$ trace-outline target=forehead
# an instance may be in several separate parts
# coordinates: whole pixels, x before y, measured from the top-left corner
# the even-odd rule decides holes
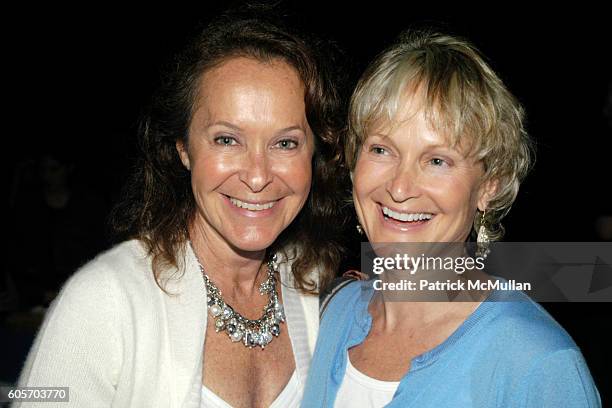
[[[207,129],[212,125],[225,123],[245,133],[267,131],[273,128],[278,129],[299,128],[309,136],[311,132],[306,115],[305,98],[305,88],[296,69],[279,59],[261,61],[253,58],[234,57],[204,72],[199,81],[196,98],[193,105],[189,129],[190,134],[201,129]]]
[[[305,120],[304,86],[296,70],[291,66],[282,60],[276,59],[262,61],[252,58],[234,57],[204,72],[200,78],[194,103],[192,109],[192,123],[205,123],[222,120],[233,122],[257,122],[263,125],[262,120],[287,123],[288,126]]]
[[[456,118],[456,112],[452,112],[454,107],[444,101],[427,96],[426,84],[419,83],[412,86],[406,86],[402,92],[398,92],[395,97],[386,101],[385,107],[381,110],[370,120],[365,137],[374,134],[381,136],[395,135],[395,137],[408,137],[412,134],[418,133],[423,139],[439,145],[444,145],[467,154],[471,153],[473,142],[472,137],[466,133],[458,130],[463,127]]]
[[[304,97],[304,86],[300,77],[294,68],[281,59],[273,59],[266,61],[261,61],[253,58],[241,57],[234,57],[219,64],[205,71],[200,78],[198,90],[198,94],[201,98],[211,94],[227,93],[237,88],[247,91],[254,89],[275,91],[284,90],[287,95]]]

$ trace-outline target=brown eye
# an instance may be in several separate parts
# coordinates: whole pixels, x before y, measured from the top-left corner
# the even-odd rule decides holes
[[[372,152],[378,155],[383,155],[387,154],[387,150],[385,148],[377,146],[373,146],[370,150]]]

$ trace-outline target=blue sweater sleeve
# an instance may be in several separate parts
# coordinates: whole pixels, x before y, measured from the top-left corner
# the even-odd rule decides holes
[[[585,361],[580,352],[574,348],[555,351],[534,362],[523,382],[522,387],[523,391],[516,394],[517,400],[509,406],[516,406],[532,408],[549,408],[565,407],[570,408],[601,407],[601,400]]]

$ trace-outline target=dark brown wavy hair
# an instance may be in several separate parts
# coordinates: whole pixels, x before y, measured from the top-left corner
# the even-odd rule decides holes
[[[277,59],[284,61],[296,70],[305,86],[306,117],[315,137],[315,150],[312,161],[313,173],[311,191],[304,207],[293,222],[279,237],[269,250],[273,251],[290,248],[300,248],[287,255],[293,258],[292,269],[296,287],[305,292],[313,293],[333,279],[343,254],[342,236],[346,218],[341,201],[349,186],[339,141],[346,111],[340,88],[338,65],[331,48],[321,41],[307,40],[284,27],[273,18],[234,13],[223,15],[208,25],[183,52],[179,54],[164,76],[160,88],[141,122],[139,133],[140,157],[118,203],[113,211],[112,226],[120,239],[138,239],[144,243],[153,259],[153,272],[158,285],[163,289],[161,273],[171,268],[178,272],[188,236],[187,227],[194,216],[196,207],[190,183],[190,174],[182,165],[175,146],[178,139],[186,143],[198,86],[203,73],[232,58],[245,57],[265,62]],[[319,282],[315,282],[308,276],[314,268],[320,269]]]

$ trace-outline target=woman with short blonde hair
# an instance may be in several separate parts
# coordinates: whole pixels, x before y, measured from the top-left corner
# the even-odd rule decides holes
[[[408,32],[375,60],[362,77],[351,99],[346,154],[353,181],[353,199],[360,225],[378,258],[390,248],[406,248],[409,243],[429,249],[431,243],[454,243],[462,250],[470,235],[477,235],[479,259],[486,258],[487,242],[502,236],[501,219],[509,210],[532,161],[532,145],[523,128],[523,109],[471,43],[448,35],[423,32]],[[311,366],[302,407],[600,407],[599,395],[578,347],[551,316],[522,292],[493,289],[470,292],[458,288],[430,294],[406,291],[399,298],[390,290],[380,290],[380,285],[436,279],[441,271],[415,267],[416,275],[403,273],[397,266],[371,280],[353,282],[336,291],[323,312],[317,345]],[[483,271],[459,276],[452,274],[449,283],[486,276]]]

